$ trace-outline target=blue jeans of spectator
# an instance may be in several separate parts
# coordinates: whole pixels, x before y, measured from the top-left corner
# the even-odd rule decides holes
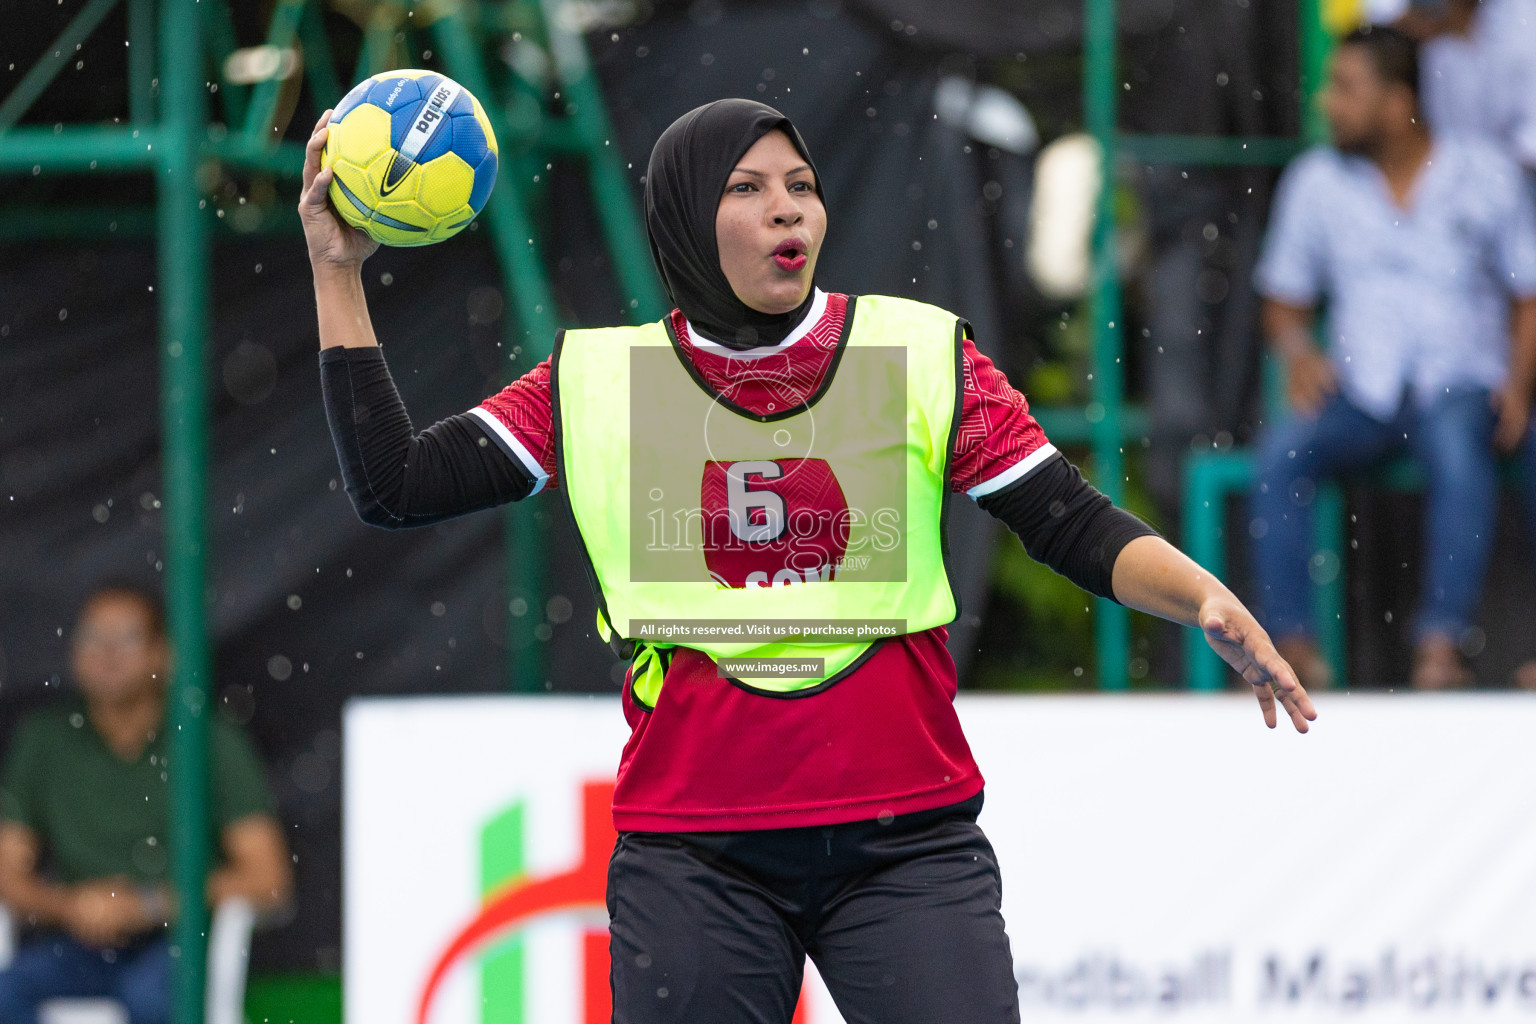
[[[1267,430],[1258,442],[1257,484],[1252,503],[1255,563],[1268,629],[1274,638],[1312,634],[1310,574],[1313,531],[1312,502],[1320,481],[1372,468],[1397,454],[1412,453],[1427,474],[1424,561],[1414,632],[1416,643],[1436,634],[1457,641],[1473,623],[1492,546],[1498,508],[1497,457],[1491,441],[1496,420],[1486,388],[1454,388],[1421,404],[1407,399],[1390,422],[1374,419],[1340,395],[1334,395],[1316,417],[1294,416]]]
[[[1533,420],[1520,449],[1515,453],[1520,500],[1522,505],[1525,538],[1533,555],[1536,555],[1536,413],[1533,413]]]
[[[170,1020],[170,965],[168,941],[162,937],[150,938],[125,949],[104,950],[84,945],[68,935],[51,935],[22,943],[8,967],[0,972],[0,1024],[37,1024],[40,1004],[55,998],[114,998],[126,1008],[131,1024],[167,1024]]]

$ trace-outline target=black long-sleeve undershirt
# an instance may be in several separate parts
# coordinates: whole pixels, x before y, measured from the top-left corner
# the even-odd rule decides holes
[[[1058,453],[1024,478],[999,491],[977,498],[978,505],[1010,528],[1019,537],[1029,555],[1096,596],[1117,600],[1112,587],[1113,566],[1120,552],[1131,541],[1141,536],[1156,535],[1156,531],[1142,520],[1116,505],[1084,479],[1076,466]]]
[[[467,414],[453,415],[416,434],[379,348],[328,348],[319,355],[324,402],[346,489],[361,520],[388,529],[422,526],[529,496],[536,482],[530,472],[504,450],[477,417]],[[1127,542],[1156,532],[1093,488],[1067,459],[1057,454],[1008,487],[978,499],[978,504],[1017,534],[1031,556],[1091,593],[1113,600],[1112,573],[1115,560]]]
[[[322,349],[320,360],[323,399],[346,490],[361,520],[384,529],[424,526],[529,496],[535,479],[521,464],[501,451],[476,418],[464,413],[444,419],[417,435],[378,347]]]

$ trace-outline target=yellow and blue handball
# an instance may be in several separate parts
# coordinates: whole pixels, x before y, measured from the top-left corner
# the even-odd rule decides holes
[[[356,86],[335,106],[321,165],[336,169],[328,195],[343,219],[385,245],[416,246],[442,241],[466,227],[483,207],[494,185],[498,163],[498,145],[483,106],[469,91],[446,76],[434,72],[406,69],[375,75]]]

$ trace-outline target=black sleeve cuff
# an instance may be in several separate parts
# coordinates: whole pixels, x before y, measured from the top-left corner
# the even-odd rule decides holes
[[[378,347],[322,349],[320,359],[323,399],[346,490],[361,520],[385,528],[424,526],[528,496],[536,483],[529,471],[494,444],[477,417],[467,414],[448,417],[417,435],[379,348]]]
[[[1116,601],[1112,584],[1114,563],[1130,540],[1158,533],[1141,519],[1118,507],[1084,479],[1078,469],[1059,453],[1025,477],[1003,489],[978,499],[978,504],[1017,534],[1031,556],[1096,596]]]

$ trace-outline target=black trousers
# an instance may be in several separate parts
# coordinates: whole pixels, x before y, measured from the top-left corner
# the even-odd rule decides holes
[[[607,888],[615,1024],[789,1024],[799,995],[806,955],[814,962],[848,1024],[1017,1024],[1019,1011],[1012,958],[1000,911],[1001,887],[995,852],[975,821],[982,795],[956,805],[887,819],[830,826],[722,833],[620,833],[611,860]]]

